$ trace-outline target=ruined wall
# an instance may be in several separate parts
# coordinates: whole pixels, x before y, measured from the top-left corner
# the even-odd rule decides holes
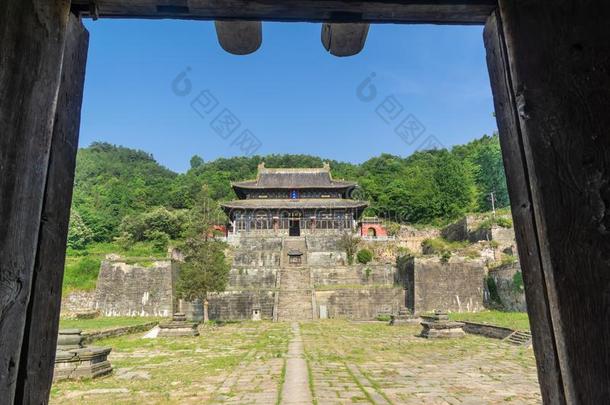
[[[411,252],[417,254],[422,254],[422,242],[427,239],[434,238],[438,238],[440,235],[440,230],[436,228],[429,228],[419,229],[412,226],[402,225],[396,242],[399,246],[407,248]]]
[[[175,306],[174,282],[177,275],[177,269],[170,260],[153,262],[149,267],[137,264],[129,264],[119,261],[104,260],[101,265],[96,287],[94,307],[106,316],[171,316]]]
[[[73,291],[63,296],[62,295],[61,306],[61,317],[73,317],[77,313],[93,309],[95,305],[95,291]]]
[[[454,257],[445,264],[437,257],[430,258],[411,258],[404,261],[404,268],[400,270],[403,274],[406,285],[406,300],[407,306],[412,312],[419,314],[437,309],[459,312],[470,312],[483,310],[484,294],[485,270],[484,264],[480,261]]]
[[[521,269],[519,263],[515,263],[495,268],[489,270],[488,276],[492,278],[496,286],[496,290],[502,306],[505,310],[510,311],[526,312],[527,308],[524,290],[521,275]]]

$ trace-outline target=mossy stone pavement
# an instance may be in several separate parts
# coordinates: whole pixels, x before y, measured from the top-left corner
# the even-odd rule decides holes
[[[114,347],[110,359],[115,370],[113,375],[91,381],[57,383],[53,386],[51,404],[223,404],[467,404],[535,404],[541,402],[532,348],[514,346],[495,340],[469,335],[462,339],[433,341],[416,337],[420,330],[419,325],[402,325],[391,327],[384,323],[358,323],[332,320],[317,322],[294,323],[248,322],[202,327],[200,337],[177,339],[142,339],[142,334],[127,336],[95,342]]]

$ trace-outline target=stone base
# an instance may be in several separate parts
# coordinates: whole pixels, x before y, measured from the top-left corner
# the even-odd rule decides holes
[[[199,336],[199,332],[197,328],[198,324],[199,323],[195,323],[183,321],[171,321],[171,322],[159,324],[159,331],[156,337],[171,337],[194,336]]]
[[[465,336],[465,333],[462,328],[463,328],[464,324],[459,322],[449,322],[451,321],[444,322],[440,321],[434,322],[425,321],[421,323],[423,329],[420,335],[421,337],[430,338],[460,338]]]
[[[87,379],[99,377],[111,373],[112,369],[111,365],[107,358],[112,348],[87,347],[79,349],[65,351],[63,350],[58,350],[56,356],[53,379],[55,381],[67,379]]]

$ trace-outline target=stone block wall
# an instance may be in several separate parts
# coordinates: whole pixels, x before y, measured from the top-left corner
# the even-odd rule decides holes
[[[211,294],[208,298],[208,311],[210,319],[215,320],[249,320],[252,316],[252,308],[256,305],[260,307],[261,311],[261,318],[269,320],[273,319],[273,315],[275,291],[271,290],[264,290],[244,290],[240,291],[230,290],[221,293]]]
[[[177,274],[177,268],[170,260],[153,262],[151,266],[145,266],[118,261],[104,260],[101,265],[96,287],[94,308],[107,316],[159,316],[168,317],[173,314],[175,303],[175,294],[174,285]]]
[[[393,286],[396,282],[396,270],[395,266],[387,264],[375,265],[359,265],[347,266],[325,267],[311,267],[311,271],[314,287],[319,288],[323,288],[327,286],[342,285],[356,285],[360,286],[381,285]],[[366,268],[370,269],[367,277]]]
[[[474,312],[484,309],[485,265],[480,261],[454,257],[450,259],[447,263],[443,263],[437,256],[428,258],[411,258],[404,261],[404,268],[400,269],[401,275],[406,284],[406,300],[407,306],[414,314],[420,314],[438,309],[456,312]]]
[[[62,297],[61,306],[61,317],[71,317],[80,312],[93,309],[95,306],[95,291],[73,291]]]
[[[524,290],[522,286],[520,288],[515,282],[515,276],[519,277],[521,274],[521,269],[519,263],[515,263],[495,268],[489,270],[488,276],[494,280],[500,303],[505,310],[510,311],[527,312],[527,308]]]
[[[404,307],[404,289],[400,287],[385,286],[381,287],[369,287],[344,289],[340,288],[332,290],[315,290],[317,310],[320,318],[343,318],[355,320],[367,320],[374,319],[378,314],[396,313],[400,307]]]

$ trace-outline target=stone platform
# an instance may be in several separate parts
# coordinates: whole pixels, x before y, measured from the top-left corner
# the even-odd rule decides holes
[[[450,321],[446,312],[436,310],[433,316],[427,317],[422,317],[427,320],[421,322],[423,329],[420,335],[421,337],[430,338],[460,338],[465,336],[465,332],[463,330],[464,323],[458,322]]]
[[[99,377],[108,374],[112,372],[112,368],[110,363],[107,358],[112,349],[104,347],[83,347],[84,338],[80,329],[62,329],[59,332],[54,371],[53,381],[68,379],[87,379]]]
[[[112,349],[111,348],[91,347],[67,350],[58,350],[56,356],[53,380],[56,381],[66,379],[89,379],[98,377],[112,373],[112,367],[107,358]]]
[[[186,320],[186,315],[183,313],[177,313],[173,315],[172,321],[159,324],[159,331],[156,337],[171,337],[194,336],[199,336],[198,326],[198,322],[190,322]]]

